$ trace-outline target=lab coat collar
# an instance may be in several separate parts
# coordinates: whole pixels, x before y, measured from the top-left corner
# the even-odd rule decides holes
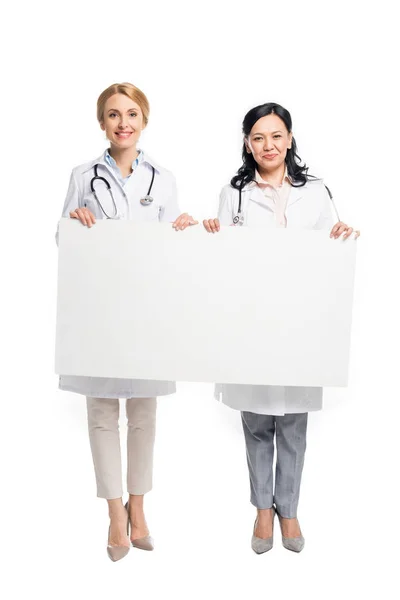
[[[144,158],[144,152],[140,149],[138,147],[137,152],[138,150],[138,155],[134,160],[132,163],[132,168],[133,170],[141,163]],[[111,155],[109,151],[109,149],[108,148],[105,152],[105,159],[108,163],[113,168],[117,167],[117,164],[115,160]]]
[[[272,185],[269,182],[263,179],[258,171],[259,170],[255,170],[255,180],[251,183],[255,185],[260,184],[267,184]],[[291,182],[291,178],[288,174],[287,167],[286,165],[284,175],[282,180],[282,184],[286,181]]]
[[[250,191],[250,199],[260,204],[267,205],[274,210],[274,204],[272,200],[265,196],[261,188],[257,185],[255,181],[253,181],[243,187],[243,192]],[[290,192],[286,206],[288,207],[295,203],[303,197],[304,186],[300,187],[291,186]]]
[[[161,172],[161,168],[148,154],[143,151],[143,161],[141,162],[146,162],[151,166],[159,173]]]
[[[255,170],[255,178],[250,182],[243,187],[243,191],[246,191],[261,187],[257,183],[266,184],[269,183],[263,179],[262,178],[258,171],[259,170]],[[283,181],[287,180],[290,184],[291,183],[291,179],[287,171],[287,167],[285,167],[284,178],[283,176]]]
[[[90,171],[96,164],[103,165],[109,170],[111,169],[108,163],[105,158],[106,154],[108,150],[106,150],[101,156],[88,163],[84,172]],[[143,150],[143,158],[140,164],[147,163],[151,166],[159,173],[161,172],[161,169],[155,161],[151,158]]]

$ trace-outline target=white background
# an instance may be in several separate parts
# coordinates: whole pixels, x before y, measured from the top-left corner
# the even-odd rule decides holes
[[[241,598],[267,595],[285,598],[349,598],[364,595],[394,597],[397,586],[395,559],[398,554],[398,450],[399,393],[397,384],[399,323],[398,250],[399,196],[397,183],[399,138],[397,76],[398,35],[394,2],[248,2],[150,2],[9,3],[2,15],[1,55],[2,59],[1,127],[2,203],[1,240],[2,268],[2,472],[1,545],[7,598],[116,598],[125,595],[152,598]],[[241,118],[254,105],[275,100],[291,110],[300,154],[314,174],[322,176],[334,193],[341,218],[360,229],[354,314],[350,387],[346,390],[326,390],[324,411],[310,415],[307,452],[299,511],[307,548],[298,556],[281,547],[277,526],[275,548],[264,556],[253,555],[249,545],[255,510],[250,506],[246,464],[239,415],[212,400],[212,385],[180,384],[178,395],[160,400],[154,490],[147,498],[147,518],[158,547],[154,554],[134,551],[116,565],[106,558],[107,516],[105,502],[96,498],[82,397],[57,392],[57,377],[53,376],[57,250],[53,239],[72,167],[101,154],[106,143],[95,119],[97,96],[110,83],[128,80],[143,89],[151,101],[150,123],[140,145],[177,176],[181,206],[201,218],[215,215],[219,191],[241,164]]]

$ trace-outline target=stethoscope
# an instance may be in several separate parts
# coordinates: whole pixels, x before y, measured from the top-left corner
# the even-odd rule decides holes
[[[244,186],[243,185],[238,189],[239,193],[239,197],[238,210],[236,214],[233,219],[233,224],[235,225],[242,226],[244,223],[244,216],[242,212],[242,190]],[[334,208],[338,221],[340,221],[339,215],[334,202],[332,193],[331,192],[329,188],[324,184]]]
[[[94,167],[94,172],[95,176],[91,179],[90,184],[91,191],[93,195],[105,216],[109,219],[118,219],[118,211],[111,187],[109,183],[105,177],[98,176],[98,163]],[[109,193],[111,197],[114,209],[114,213],[112,216],[108,215],[97,196],[94,185],[94,181],[101,181],[105,184],[106,188]],[[152,204],[154,199],[150,194],[152,189],[153,184],[155,175],[155,168],[151,165],[152,171],[152,177],[150,185],[148,191],[146,195],[140,199],[140,203],[144,206],[148,206]]]

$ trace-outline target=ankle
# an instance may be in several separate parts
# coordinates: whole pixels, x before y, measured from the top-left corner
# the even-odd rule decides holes
[[[143,518],[144,516],[144,509],[143,502],[129,502],[128,505],[128,509],[129,515],[131,519],[138,518]]]
[[[108,512],[110,520],[126,520],[126,511],[123,505],[121,504],[120,506],[116,506],[110,507]]]
[[[129,510],[139,511],[143,511],[144,501],[144,496],[133,495],[129,494],[128,504]]]
[[[137,512],[131,513],[129,515],[130,522],[132,527],[138,526],[139,527],[146,523],[145,516],[142,510],[141,512]]]

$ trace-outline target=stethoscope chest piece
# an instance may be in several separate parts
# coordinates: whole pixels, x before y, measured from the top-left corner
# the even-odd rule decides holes
[[[235,225],[242,226],[244,223],[244,216],[240,214],[237,214],[233,219],[233,224]]]
[[[144,206],[148,206],[152,204],[153,200],[153,197],[147,194],[147,195],[143,197],[140,199],[140,203]]]

